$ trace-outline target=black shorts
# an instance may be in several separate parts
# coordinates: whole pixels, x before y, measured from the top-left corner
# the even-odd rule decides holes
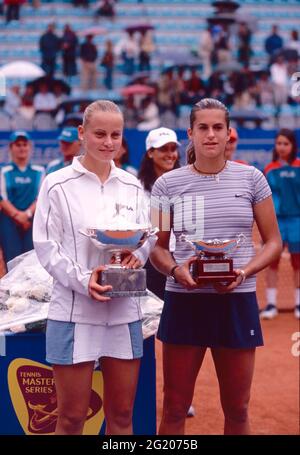
[[[252,348],[263,345],[263,340],[259,317],[259,312],[255,292],[219,294],[206,294],[178,293],[166,291],[164,305],[157,334],[157,338],[163,342],[172,344],[189,345],[204,347],[218,348],[222,347],[229,348]]]

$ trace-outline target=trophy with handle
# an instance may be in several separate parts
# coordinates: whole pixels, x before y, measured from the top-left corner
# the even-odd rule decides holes
[[[182,234],[179,241],[184,241],[189,243],[197,256],[197,260],[193,263],[191,272],[194,280],[199,284],[213,282],[223,282],[229,284],[236,279],[236,276],[233,269],[233,260],[229,257],[229,254],[241,245],[245,240],[245,234],[238,234],[235,239],[224,239],[226,240],[215,239],[206,241],[200,240],[196,240],[184,234]]]
[[[104,251],[105,269],[99,275],[98,283],[103,286],[108,285],[112,285],[112,291],[106,292],[105,295],[113,297],[130,296],[140,296],[147,295],[146,286],[146,270],[142,268],[132,269],[122,266],[122,255],[133,251],[141,246],[144,241],[150,236],[155,234],[156,230],[151,230],[150,226],[142,225],[128,221],[123,217],[117,216],[110,225],[106,227],[80,229],[79,232],[85,236],[89,237],[95,247]]]

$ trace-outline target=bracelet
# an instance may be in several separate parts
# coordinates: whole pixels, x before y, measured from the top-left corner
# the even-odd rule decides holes
[[[28,208],[25,212],[27,216],[27,217],[30,221],[33,217],[33,212],[29,209]]]
[[[174,274],[174,273],[177,267],[178,269],[179,265],[177,264],[172,267],[170,272],[169,275],[174,281],[176,284],[177,282],[176,278]]]
[[[242,280],[240,284],[244,283],[244,282],[246,278],[246,274],[244,270],[242,269],[240,269],[240,273],[239,273],[241,277],[242,275]]]

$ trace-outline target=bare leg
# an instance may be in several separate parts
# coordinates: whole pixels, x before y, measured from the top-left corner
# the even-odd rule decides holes
[[[206,348],[184,345],[176,345],[163,343],[163,360],[164,382],[164,391],[163,412],[162,419],[159,430],[159,434],[164,435],[179,435],[184,434],[185,428],[185,421],[190,404],[191,405],[194,392],[195,383],[198,373],[203,361],[206,350]]]
[[[69,365],[54,365],[53,367],[58,405],[58,418],[55,433],[57,435],[77,435],[82,434],[83,427],[86,419],[90,400],[92,377],[94,366],[94,362],[84,362],[79,364]]]
[[[255,349],[231,349],[221,348],[219,349],[212,349],[212,353],[219,383],[221,402],[225,418],[224,434],[229,435],[243,435],[250,434],[250,429],[248,417],[248,405],[250,398],[250,392],[254,368],[255,358]]]
[[[104,398],[103,403],[106,422],[106,434],[115,435],[127,435],[132,434],[132,419],[133,409],[139,372],[140,363],[140,359],[127,360],[105,357],[101,358],[101,368],[104,380]]]
[[[277,287],[278,275],[278,270],[280,261],[280,257],[279,259],[272,263],[268,268],[266,274],[266,284],[267,288],[275,288]]]
[[[291,253],[291,263],[293,268],[294,274],[294,280],[295,288],[300,288],[300,254],[298,253]],[[298,304],[300,303],[299,301]]]
[[[278,274],[278,267],[275,268],[271,266],[267,269],[266,276],[266,282],[267,288],[277,288]]]
[[[0,246],[0,278],[4,276],[7,273],[6,266],[3,255],[2,249]]]

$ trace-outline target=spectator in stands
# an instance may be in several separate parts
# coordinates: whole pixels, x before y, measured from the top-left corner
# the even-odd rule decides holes
[[[280,109],[282,105],[286,103],[288,98],[289,92],[289,79],[288,68],[287,64],[284,59],[283,56],[279,55],[275,59],[274,63],[270,66],[271,80],[273,84],[274,96],[274,101],[276,106]]]
[[[237,31],[238,47],[238,60],[244,67],[248,68],[250,63],[251,53],[252,55],[251,43],[252,33],[247,24],[243,22],[239,24],[238,33]]]
[[[33,100],[34,96],[33,88],[31,85],[27,85],[23,94],[21,97],[21,103],[17,110],[17,114],[13,117],[12,121],[15,129],[19,129],[32,130],[33,128],[33,120],[35,113],[35,109]]]
[[[199,45],[199,49],[198,52],[199,56],[202,60],[203,69],[201,74],[204,80],[208,80],[212,73],[212,56],[214,49],[214,43],[211,30],[211,26],[208,26],[206,30],[201,34]]]
[[[6,113],[12,118],[13,118],[17,111],[21,103],[20,88],[18,85],[14,85],[8,89],[6,94],[5,101],[3,109],[5,113]]]
[[[21,98],[21,105],[19,108],[19,112],[26,117],[31,118],[33,117],[35,112],[34,105],[34,91],[32,86],[31,85],[27,85]]]
[[[265,49],[269,56],[269,62],[272,63],[273,59],[273,58],[278,52],[280,50],[283,48],[283,41],[282,37],[277,33],[279,29],[277,25],[273,25],[272,28],[271,35],[266,38],[265,43]]]
[[[80,48],[81,70],[81,88],[84,92],[92,88],[92,90],[97,88],[97,63],[98,53],[96,45],[93,42],[93,35],[89,34],[81,45]]]
[[[114,162],[116,166],[136,176],[138,175],[137,169],[130,164],[130,156],[128,143],[125,138],[124,135],[122,139],[122,144],[120,149],[118,153],[116,155],[114,159]]]
[[[74,157],[80,155],[81,143],[78,137],[78,132],[77,128],[73,127],[65,127],[62,131],[58,138],[60,146],[60,150],[64,158],[59,158],[52,161],[48,164],[46,170],[46,174],[49,174],[71,164]]]
[[[221,26],[217,26],[220,28],[219,32],[215,34],[214,39],[214,49],[216,53],[217,62],[215,63],[220,64],[228,63],[230,61],[231,57],[231,52],[230,39],[229,28],[225,24]]]
[[[262,71],[260,75],[259,74],[258,79],[256,83],[257,93],[257,102],[258,106],[273,105],[274,105],[274,91],[272,81],[271,83],[269,75],[270,76],[268,71]]]
[[[164,406],[159,431],[161,435],[179,435],[184,433],[187,412],[192,400],[195,385],[207,348],[211,349],[219,384],[220,396],[225,419],[224,433],[230,435],[249,434],[248,406],[254,367],[256,347],[263,345],[255,288],[255,274],[267,266],[280,255],[281,242],[269,186],[263,174],[253,167],[224,160],[224,151],[230,134],[228,109],[216,99],[203,99],[192,108],[188,133],[190,141],[187,151],[189,165],[166,173],[155,181],[151,195],[151,206],[154,224],[159,226],[158,240],[150,256],[153,266],[167,277],[164,305],[158,331],[158,339],[163,342],[164,392]],[[205,242],[214,239],[233,239],[243,231],[247,241],[231,254],[234,262],[235,279],[231,284],[211,283],[199,287],[190,273],[190,266],[195,261],[194,252],[181,238],[182,232],[196,237],[195,222],[197,218],[197,200],[200,194],[204,202],[198,214],[205,229],[197,233]],[[252,245],[252,231],[254,219],[264,237],[264,248],[255,254]],[[170,254],[169,245],[171,228],[176,236],[176,245],[174,253]],[[193,203],[185,203],[185,196]],[[235,193],[241,197],[231,197]]]
[[[176,81],[174,77],[174,73],[172,68],[166,68],[159,77],[157,87],[157,99],[160,112],[161,122],[162,123],[168,126],[176,124],[176,117],[178,113],[176,101],[177,92],[176,91]]]
[[[149,131],[150,129],[157,128],[160,124],[159,109],[154,97],[151,94],[142,100],[141,105],[139,111],[139,122],[136,128],[140,131]]]
[[[20,11],[21,5],[26,1],[24,0],[4,0],[4,4],[6,5],[6,23],[8,23],[13,20],[19,21],[20,17]]]
[[[41,36],[39,42],[39,46],[42,58],[42,62],[41,65],[44,70],[48,76],[53,77],[55,73],[56,67],[56,61],[57,55],[61,48],[61,41],[59,37],[55,33],[55,23],[49,23],[46,32]]]
[[[234,100],[233,107],[238,110],[250,110],[256,108],[256,82],[252,72],[248,68],[244,68],[239,72],[235,72],[233,76]]]
[[[55,95],[51,92],[49,91],[49,87],[47,83],[46,82],[42,82],[39,86],[38,92],[35,94],[33,102],[34,102],[34,107],[36,112],[53,113],[57,106],[57,103]]]
[[[79,6],[83,6],[84,8],[88,8],[89,4],[89,0],[72,0],[72,2],[75,7]]]
[[[210,97],[222,100],[224,99],[224,82],[221,76],[220,72],[216,72],[218,71],[212,73],[208,81],[208,86],[207,90]]]
[[[188,104],[195,104],[200,99],[204,97],[206,92],[206,88],[204,83],[202,79],[200,78],[198,73],[197,68],[193,67],[191,69],[191,73],[190,78],[185,81],[185,103]]]
[[[177,111],[179,110],[178,107],[181,104],[186,104],[186,81],[185,77],[186,73],[186,69],[187,69],[185,65],[181,65],[183,66],[179,66],[175,75],[173,85],[174,83],[174,100],[177,107]]]
[[[285,55],[286,59],[290,62],[294,62],[295,66],[295,70],[296,72],[298,68],[297,65],[299,64],[300,52],[300,45],[299,34],[297,30],[293,29],[290,33],[290,40],[286,43],[285,48]]]
[[[64,28],[63,37],[62,35],[61,43],[63,63],[63,73],[67,78],[73,76],[77,75],[77,70],[76,61],[77,53],[78,39],[76,33],[74,32],[69,24],[66,24]]]
[[[113,49],[113,44],[111,40],[107,40],[105,43],[105,50],[101,61],[101,65],[105,68],[104,84],[107,89],[112,90],[113,86],[113,81],[114,61],[115,59]]]
[[[137,107],[135,104],[135,100],[133,95],[130,95],[125,97],[124,101],[124,105],[123,112],[125,123],[125,128],[127,129],[131,129],[136,128],[137,122],[138,122],[137,111]]]
[[[23,131],[16,131],[11,134],[10,139],[9,149],[11,157],[11,162],[7,165],[2,167],[0,171],[0,206],[2,210],[0,213],[0,242],[2,245],[5,261],[7,262],[19,255],[33,248],[32,237],[32,222],[35,210],[37,195],[44,176],[44,169],[40,166],[30,164],[31,145],[30,138],[27,132]]]
[[[155,50],[155,46],[151,30],[146,30],[141,32],[141,35],[139,48],[139,70],[142,71],[150,71],[151,69],[151,55],[154,51]]]
[[[290,49],[294,49],[297,51],[298,55],[299,58],[300,56],[300,45],[299,34],[297,30],[293,29],[290,33],[290,40],[287,42],[286,47],[286,48]]]
[[[297,156],[297,148],[296,135],[292,130],[284,128],[278,132],[275,141],[275,147],[273,151],[273,161],[266,166],[265,171],[266,176],[273,193],[273,198],[280,230],[283,242],[287,246],[290,253],[291,263],[294,273],[295,299],[295,307],[294,314],[298,320],[300,316],[300,160]],[[277,316],[278,312],[277,305],[277,288],[279,259],[271,264],[267,272],[267,287],[266,292],[267,306],[261,313],[261,317],[265,319],[272,319]]]
[[[115,4],[115,0],[101,0],[97,5],[96,7],[95,16],[98,17],[100,16],[110,18],[113,20],[115,16],[115,10],[114,8]]]
[[[62,103],[68,99],[68,95],[65,92],[61,83],[57,81],[53,86],[53,93],[55,97],[56,103],[57,107],[58,106]]]
[[[124,66],[123,70],[125,74],[130,75],[134,74],[136,63],[136,59],[139,54],[139,47],[135,39],[133,31],[129,31],[115,46],[115,52],[117,56],[121,56],[122,60],[123,60]]]

